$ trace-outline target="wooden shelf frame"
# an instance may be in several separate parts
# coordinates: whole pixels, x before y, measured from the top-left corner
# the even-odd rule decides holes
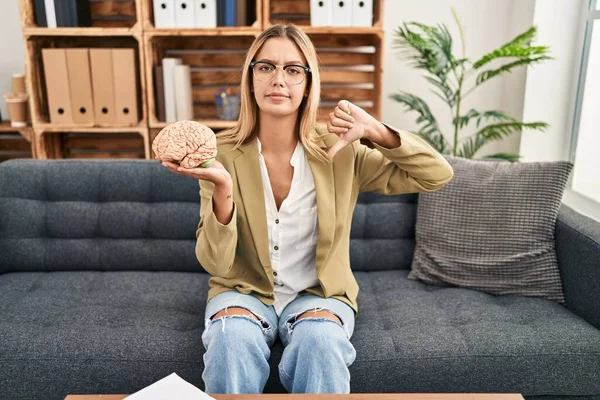
[[[26,47],[26,83],[30,98],[32,125],[23,136],[29,137],[37,157],[43,158],[61,156],[56,137],[73,133],[93,133],[100,134],[136,133],[144,137],[144,156],[150,159],[152,138],[169,123],[157,119],[153,66],[158,64],[165,55],[177,57],[177,49],[196,45],[198,49],[245,49],[265,29],[277,22],[295,23],[301,27],[315,43],[321,64],[322,86],[322,106],[318,119],[324,122],[328,113],[341,98],[356,102],[377,118],[381,117],[384,34],[382,27],[384,0],[374,0],[373,27],[310,27],[310,0],[256,0],[256,20],[249,26],[190,29],[159,29],[154,26],[152,0],[106,0],[93,3],[93,14],[111,19],[115,15],[125,15],[129,22],[108,26],[97,26],[110,23],[97,20],[93,27],[55,28],[36,27],[32,0],[19,0],[22,23],[22,32]],[[49,47],[134,47],[136,51],[140,80],[140,121],[132,126],[106,126],[58,125],[49,122],[40,48]],[[212,112],[210,84],[225,86],[237,86],[229,74],[205,74],[193,69],[193,81],[197,84],[193,92],[196,109],[201,111],[197,119],[216,130],[232,127],[236,122],[220,120]],[[218,61],[196,55],[183,55],[185,65],[214,67]],[[243,58],[240,53],[230,60],[222,65],[232,70],[242,66]],[[372,48],[371,52],[362,53],[351,49],[362,45]],[[361,87],[354,87],[353,83],[360,83]]]

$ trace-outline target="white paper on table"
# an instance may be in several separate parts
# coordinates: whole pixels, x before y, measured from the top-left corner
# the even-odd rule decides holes
[[[170,400],[174,399],[181,400],[215,400],[215,399],[185,380],[180,377],[175,373],[173,373],[168,376],[125,398],[125,400]]]

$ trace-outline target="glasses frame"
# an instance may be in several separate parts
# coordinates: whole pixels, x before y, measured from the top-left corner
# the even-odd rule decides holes
[[[253,61],[249,63],[249,67],[252,71],[254,77],[256,78],[254,70],[254,66],[259,63],[263,63],[272,66],[274,71],[273,75],[269,81],[272,80],[275,75],[275,72],[278,67],[282,69],[285,72],[287,68],[292,67],[297,67],[303,69],[305,72],[305,76],[310,76],[308,75],[312,73],[310,67],[305,66],[296,64],[292,64],[281,66],[283,65],[276,65],[270,62],[266,61]],[[289,83],[293,85],[298,85],[304,82],[304,78],[298,83]],[[287,78],[286,81],[287,83]]]

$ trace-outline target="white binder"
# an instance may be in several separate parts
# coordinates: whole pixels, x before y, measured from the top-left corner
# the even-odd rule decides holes
[[[367,27],[373,26],[373,0],[352,0],[352,26]]]
[[[153,0],[154,19],[155,27],[158,28],[176,28],[175,9],[175,0]]]
[[[333,14],[332,22],[332,26],[351,26],[352,20],[352,6],[353,0],[334,0],[333,5],[332,16]]]
[[[332,0],[311,0],[310,4],[311,22],[311,26],[332,26],[332,17],[333,5]]]
[[[178,28],[194,28],[195,24],[194,11],[194,0],[175,0],[175,23]]]
[[[192,94],[191,71],[189,65],[176,65],[174,68],[174,86],[176,109],[176,117],[177,121],[188,120],[193,120],[193,105]]]
[[[217,24],[217,13],[216,0],[194,0],[194,8],[195,28],[216,28]]]
[[[57,23],[55,9],[54,0],[44,0],[46,14],[47,24],[48,28],[55,28],[57,27]]]
[[[166,122],[175,122],[177,118],[174,81],[174,66],[182,64],[182,60],[175,58],[163,58],[162,62],[163,68],[163,83],[165,102],[165,108]]]

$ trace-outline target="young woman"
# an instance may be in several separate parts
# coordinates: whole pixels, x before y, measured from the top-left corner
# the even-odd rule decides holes
[[[206,312],[206,325],[202,338],[205,347],[203,379],[207,393],[261,393],[269,375],[270,348],[278,335],[285,347],[278,373],[285,388],[293,393],[350,393],[349,367],[356,357],[351,341],[357,310],[358,286],[350,266],[349,249],[351,220],[359,191],[372,191],[385,194],[436,191],[453,178],[453,170],[444,158],[417,135],[389,127],[349,101],[341,100],[331,113],[326,127],[315,125],[321,90],[318,61],[314,46],[306,34],[294,25],[275,25],[262,32],[248,50],[242,73],[240,117],[235,127],[217,134],[219,155],[212,167],[187,169],[168,162],[162,163],[172,171],[199,180],[201,200],[201,220],[197,233],[196,255],[203,268],[211,275]],[[373,148],[361,144],[359,138],[371,141]]]

